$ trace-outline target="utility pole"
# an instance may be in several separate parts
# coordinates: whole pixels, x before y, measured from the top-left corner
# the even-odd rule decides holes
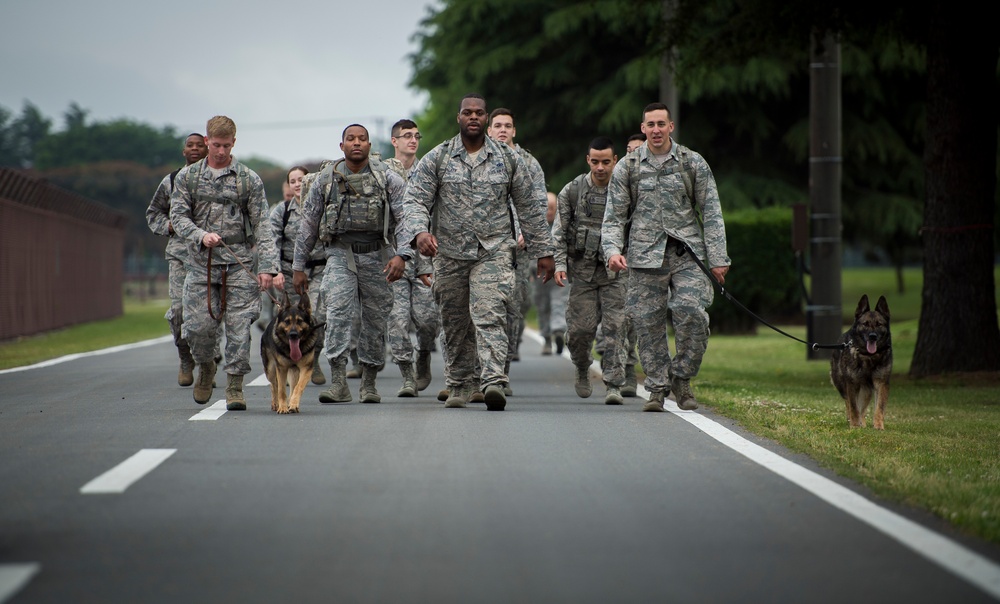
[[[810,55],[810,156],[809,171],[811,299],[806,309],[807,319],[807,341],[823,344],[832,344],[839,340],[842,331],[841,274],[842,231],[841,216],[842,145],[840,44],[833,35],[828,34],[820,40],[813,36]],[[809,350],[806,359],[830,359],[831,350]]]
[[[674,122],[674,137],[678,138],[680,123],[680,115],[677,91],[673,76],[674,45],[670,44],[661,57],[660,72],[660,101],[669,107],[670,119]],[[676,0],[662,0],[662,14],[664,23],[668,24],[674,17],[676,8]]]

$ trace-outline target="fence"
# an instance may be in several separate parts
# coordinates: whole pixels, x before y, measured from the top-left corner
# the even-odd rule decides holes
[[[85,322],[116,317],[122,314],[123,253],[126,215],[14,169],[0,168],[0,341]]]

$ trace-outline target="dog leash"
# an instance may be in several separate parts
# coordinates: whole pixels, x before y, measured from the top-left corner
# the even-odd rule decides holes
[[[811,343],[794,336],[774,326],[753,312],[731,295],[717,279],[694,252],[688,243],[678,240],[698,266],[707,276],[720,293],[732,303],[759,322],[777,332],[785,336],[810,347],[811,350],[816,351],[822,349],[841,350],[847,347],[842,343],[830,345],[825,345],[817,343]]]
[[[212,294],[212,284],[211,280],[212,258],[213,254],[210,248],[207,263],[207,303],[209,315],[214,320],[221,321],[221,316],[225,314],[226,306],[227,278],[228,272],[222,273],[220,308],[220,316],[216,317],[213,311],[211,302]],[[224,248],[231,253],[233,257],[242,268],[256,280],[256,275],[244,264],[230,247],[223,240],[221,243]],[[270,289],[263,290],[269,296],[274,304],[278,306],[278,300],[271,294]]]

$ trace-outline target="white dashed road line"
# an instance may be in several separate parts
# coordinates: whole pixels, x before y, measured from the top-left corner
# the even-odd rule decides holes
[[[176,452],[176,449],[143,449],[115,467],[89,482],[80,489],[81,494],[122,494],[126,489],[151,471]]]
[[[0,565],[0,604],[7,601],[26,585],[30,580],[40,569],[40,564],[36,563],[5,563]]]
[[[221,399],[210,406],[202,410],[190,418],[189,421],[215,421],[227,412],[225,399]]]

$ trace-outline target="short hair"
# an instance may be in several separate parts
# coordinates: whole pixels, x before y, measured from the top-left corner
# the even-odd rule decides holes
[[[642,133],[636,133],[628,137],[627,142],[638,141],[646,141],[646,135]]]
[[[185,140],[190,137],[195,136],[200,137],[204,139],[205,137],[202,133],[192,132],[185,137]]]
[[[603,150],[610,149],[614,152],[614,146],[613,142],[609,137],[605,136],[600,136],[595,138],[590,142],[589,149],[597,150],[599,151]]]
[[[399,120],[392,126],[391,131],[391,136],[396,137],[400,134],[402,130],[417,129],[418,127],[416,123],[413,120],[404,118]]]
[[[459,111],[461,111],[461,107],[463,102],[468,99],[477,99],[483,101],[484,107],[487,103],[485,97],[478,93],[468,93],[460,100]]]
[[[309,173],[309,171],[305,166],[297,165],[292,167],[287,171],[286,176],[286,183],[288,183],[291,172],[298,170],[298,171],[302,171],[304,175]]]
[[[490,123],[491,125],[495,117],[505,115],[510,117],[512,122],[514,121],[514,117],[511,111],[506,108],[501,107],[493,110],[490,114]]]
[[[219,137],[236,137],[236,126],[233,120],[225,116],[218,115],[211,118],[207,123],[206,130],[208,138]]]
[[[645,107],[642,113],[642,119],[644,120],[646,114],[653,111],[662,110],[666,111],[668,115],[668,120],[670,117],[670,111],[666,104],[659,102],[654,102],[656,103],[651,103]]]
[[[343,130],[342,135],[342,141],[346,140],[346,134],[347,130],[353,127],[358,127],[362,128],[365,132],[366,136],[371,137],[366,127],[360,124],[354,123],[349,125]]]

